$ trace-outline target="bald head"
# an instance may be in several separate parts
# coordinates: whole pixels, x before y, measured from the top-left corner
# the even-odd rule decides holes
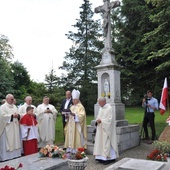
[[[13,104],[14,96],[11,94],[7,94],[6,97],[6,102],[9,104]]]
[[[32,97],[30,96],[26,96],[25,99],[25,103],[29,105],[33,104],[32,103]]]
[[[106,103],[106,98],[104,97],[99,97],[97,100],[100,106],[103,107]]]

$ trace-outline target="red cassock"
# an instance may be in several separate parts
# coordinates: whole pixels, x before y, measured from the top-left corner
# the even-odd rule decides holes
[[[20,121],[21,126],[22,125],[24,125],[25,129],[26,127],[31,129],[30,130],[29,136],[27,140],[23,140],[23,145],[24,155],[29,155],[35,153],[39,152],[38,151],[38,149],[37,140],[38,136],[36,136],[36,132],[35,131],[36,129],[38,133],[38,131],[36,126],[37,124],[37,122],[34,116],[27,114],[25,114]],[[21,130],[22,132],[22,127]]]

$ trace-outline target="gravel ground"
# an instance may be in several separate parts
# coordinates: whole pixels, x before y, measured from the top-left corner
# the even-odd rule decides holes
[[[118,161],[122,159],[123,158],[131,158],[142,159],[146,159],[146,157],[153,149],[152,145],[151,144],[147,144],[143,142],[142,141],[140,145],[133,148],[127,150],[120,154],[118,159],[115,161]],[[99,163],[96,161],[95,160],[93,155],[87,155],[89,159],[88,162],[88,164],[85,170],[101,170],[105,169],[105,168],[110,166],[112,164],[106,165],[102,165],[104,164]]]

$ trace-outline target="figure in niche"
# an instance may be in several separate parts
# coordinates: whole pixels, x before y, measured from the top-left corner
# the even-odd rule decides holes
[[[109,83],[107,79],[105,79],[104,84],[104,92],[106,97],[110,96],[109,95],[110,87],[109,88]]]

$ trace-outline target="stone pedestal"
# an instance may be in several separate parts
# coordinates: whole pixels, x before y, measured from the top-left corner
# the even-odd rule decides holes
[[[134,147],[139,145],[139,140],[140,142],[139,135],[139,129],[140,131],[139,125],[128,125],[128,121],[126,120],[125,119],[125,107],[123,103],[121,101],[120,80],[120,68],[117,64],[115,60],[115,57],[113,53],[109,53],[107,50],[103,53],[102,58],[102,62],[101,60],[100,65],[96,66],[98,79],[98,97],[105,97],[107,102],[111,105],[113,110],[116,114],[116,127],[118,148],[120,153],[127,149]],[[87,152],[90,154],[94,153],[93,152],[93,147],[94,145],[92,141],[93,141],[93,132],[95,128],[94,121],[92,121],[90,125],[87,126],[88,136]],[[98,103],[97,102],[94,106],[94,117],[96,118],[100,107]],[[107,88],[106,90],[105,83],[106,81],[107,83]],[[109,92],[108,90],[109,87]]]
[[[119,153],[121,153],[126,150],[130,148],[132,148],[139,145],[140,143],[139,132],[140,128],[139,125],[128,125],[128,123],[125,119],[124,121],[117,121],[117,125],[120,125],[116,127],[117,141]],[[94,143],[93,142],[93,132],[95,128],[94,124],[94,120],[93,122],[92,120],[91,125],[87,125],[87,137],[88,141],[87,146],[87,154],[93,154]]]

